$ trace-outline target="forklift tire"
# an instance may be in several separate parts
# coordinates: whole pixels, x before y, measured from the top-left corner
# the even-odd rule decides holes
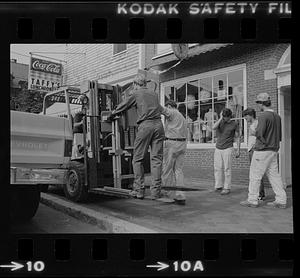
[[[75,202],[85,202],[88,196],[88,189],[86,185],[85,187],[85,177],[84,164],[80,162],[76,161],[71,161],[69,165],[69,169],[67,175],[66,183],[64,185],[64,192],[66,197],[71,200]]]
[[[40,198],[40,190],[38,185],[18,185],[13,188],[11,192],[10,207],[10,217],[12,222],[26,222],[33,218],[36,213],[39,206]]]

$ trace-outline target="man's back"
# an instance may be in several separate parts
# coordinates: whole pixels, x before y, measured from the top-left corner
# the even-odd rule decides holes
[[[279,149],[281,138],[281,120],[280,116],[276,113],[272,111],[265,111],[259,116],[258,120],[258,124],[256,132],[256,141],[255,145],[254,150],[258,151],[269,150],[278,151]]]
[[[161,115],[161,112],[159,102],[158,94],[153,91],[146,88],[141,88],[133,92],[136,102],[138,119],[137,120],[137,124],[138,124],[145,120],[149,120],[160,119]]]

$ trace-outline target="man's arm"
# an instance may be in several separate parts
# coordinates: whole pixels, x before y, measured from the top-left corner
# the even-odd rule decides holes
[[[82,120],[79,122],[74,123],[74,128],[77,127],[79,127],[83,125],[83,120]]]
[[[113,112],[112,110],[112,115],[116,115],[121,113],[129,109],[136,104],[136,100],[134,95],[131,95],[131,96],[121,102]]]
[[[235,134],[235,140],[237,144],[237,148],[236,155],[235,155],[237,159],[240,155],[240,145],[241,141],[239,129],[239,124],[236,125]]]
[[[264,143],[265,141],[265,140],[263,136],[266,130],[267,124],[266,126],[266,121],[262,116],[258,118],[258,123],[255,134],[256,138],[260,140],[260,141]]]
[[[237,142],[240,137],[239,128],[239,127],[237,124],[234,136],[234,137]]]
[[[215,130],[218,128],[223,118],[222,113],[221,111],[221,115],[219,120],[213,125],[212,129]]]

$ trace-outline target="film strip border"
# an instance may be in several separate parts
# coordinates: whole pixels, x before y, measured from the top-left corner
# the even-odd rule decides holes
[[[245,9],[242,14],[240,10],[234,10],[235,14],[229,14],[225,11],[216,14],[212,10],[203,14],[190,14],[191,3],[177,3],[178,14],[168,14],[149,15],[142,12],[144,3],[139,4],[109,3],[98,4],[84,3],[79,4],[65,3],[35,3],[14,5],[6,4],[5,9],[0,9],[1,19],[7,27],[2,32],[6,37],[15,42],[40,42],[45,41],[66,42],[122,42],[126,41],[135,42],[166,42],[171,41],[212,42],[219,41],[242,42],[283,42],[291,40],[292,34],[291,2],[278,2],[270,14],[269,2],[254,2],[259,4],[254,13]],[[162,5],[166,5],[165,10],[167,14],[169,2],[152,4],[154,9]],[[133,10],[141,13],[131,12],[130,5],[136,5]],[[199,2],[198,10],[201,11],[200,7],[207,2]],[[120,9],[118,5],[127,5],[125,9]]]
[[[265,234],[229,235],[220,234],[210,235],[203,234],[169,235],[50,235],[16,235],[5,242],[1,240],[1,263],[7,258],[27,265],[27,269],[20,270],[20,275],[39,273],[46,275],[72,275],[110,274],[171,275],[186,273],[198,276],[200,271],[193,271],[196,262],[200,260],[204,268],[203,275],[242,275],[260,274],[271,275],[292,275],[294,235]],[[120,15],[116,13],[117,3],[94,4],[36,3],[14,5],[9,3],[0,4],[0,22],[2,37],[6,43],[61,42],[92,42],[96,43],[129,41],[134,43],[147,42],[173,42],[184,41],[223,42],[291,42],[293,26],[291,16],[278,12],[271,15],[266,14],[266,7],[258,9],[256,13],[230,16],[225,14],[198,16],[189,16],[186,3],[180,4],[181,13],[177,15],[144,16],[140,15]],[[146,265],[154,265],[159,262],[173,266],[161,271]],[[34,264],[40,261],[45,262],[44,270],[34,271]],[[28,272],[28,262],[32,262],[32,271]],[[178,271],[174,269],[175,261],[179,262]],[[186,261],[190,262],[191,267],[188,271],[187,263],[181,264]],[[40,264],[36,264],[37,270],[41,269]]]
[[[185,273],[191,275],[235,275],[239,274],[252,275],[258,274],[263,275],[292,275],[294,237],[290,235],[264,235],[260,234],[246,235],[219,234],[203,235],[192,234],[184,235],[173,234],[169,235],[162,234],[158,236],[148,235],[124,235],[59,235],[51,237],[46,235],[35,235],[33,240],[30,236],[17,235],[11,242],[9,253],[11,260],[24,265],[23,270],[18,271],[19,275],[26,273],[40,273],[44,275],[72,275],[106,274],[113,275],[120,274],[128,275],[132,274],[149,275],[176,275]],[[160,264],[164,269],[158,270]]]

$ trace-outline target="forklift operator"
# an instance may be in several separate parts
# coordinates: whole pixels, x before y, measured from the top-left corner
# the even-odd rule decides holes
[[[73,138],[72,157],[72,159],[76,159],[83,158],[83,152],[84,148],[83,139],[83,119],[87,109],[86,104],[83,103],[83,99],[86,97],[83,95],[79,95],[78,99],[82,104],[81,110],[76,113],[74,117],[73,130],[74,137]]]
[[[146,87],[147,81],[143,75],[138,74],[134,81],[134,89],[130,97],[121,102],[111,114],[110,119],[134,106],[137,108],[137,121],[138,129],[134,143],[133,160],[134,182],[133,189],[130,193],[131,196],[139,199],[143,199],[145,194],[144,173],[144,160],[150,145],[151,147],[151,172],[153,180],[150,190],[151,194],[150,199],[157,199],[161,197],[161,179],[163,155],[164,130],[161,119],[161,108],[158,95],[154,91],[149,89]]]

